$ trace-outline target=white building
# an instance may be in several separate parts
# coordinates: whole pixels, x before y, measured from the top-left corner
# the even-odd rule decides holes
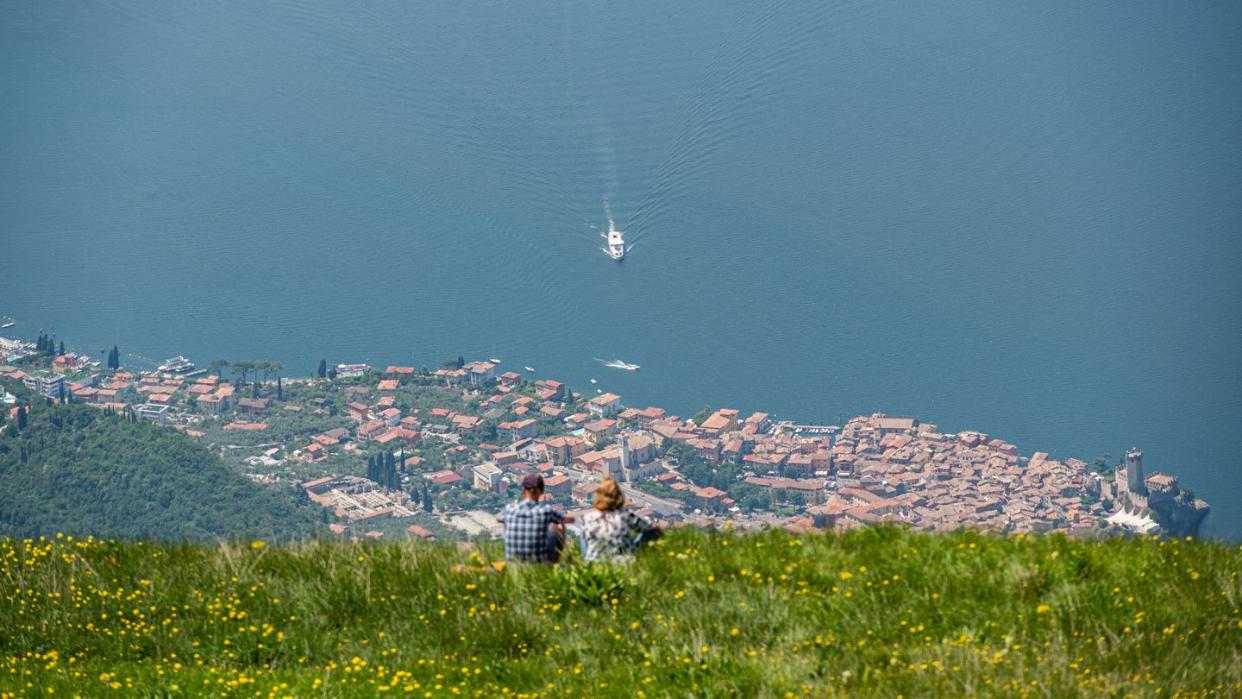
[[[473,473],[473,485],[475,489],[498,493],[502,493],[502,471],[494,462],[485,462],[474,467],[472,471]]]

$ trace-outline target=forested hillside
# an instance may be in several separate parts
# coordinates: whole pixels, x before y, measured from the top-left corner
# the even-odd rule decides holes
[[[30,396],[21,386],[8,383],[5,387],[31,408],[24,419],[8,415],[13,406],[5,406],[5,424],[0,431],[0,535],[27,536],[58,533],[124,538],[194,539],[261,536],[282,539],[313,534],[317,522],[313,508],[299,506],[292,492],[284,493],[253,483],[227,467],[214,455],[176,431],[122,415],[104,413],[97,408],[75,405],[49,405],[45,399]]]

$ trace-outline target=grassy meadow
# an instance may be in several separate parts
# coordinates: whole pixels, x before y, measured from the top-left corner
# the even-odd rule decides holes
[[[971,532],[931,535],[878,527],[840,535],[672,533],[627,567],[501,565],[494,544],[472,551],[437,544],[315,542],[280,547],[259,541],[196,545],[71,539],[0,540],[0,696],[214,696],[257,697],[732,696],[1242,696],[1242,552],[1236,545],[1152,539],[1087,541],[1055,536],[994,536]]]

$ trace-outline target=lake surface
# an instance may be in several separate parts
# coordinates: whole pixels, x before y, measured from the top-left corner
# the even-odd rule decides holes
[[[1143,448],[1149,469],[1171,471],[1214,506],[1207,532],[1242,537],[1242,6],[1235,2],[1127,3],[630,1],[545,3],[409,2],[351,3],[115,2],[10,2],[0,5],[0,308],[26,337],[51,328],[74,349],[93,352],[119,343],[123,355],[277,359],[294,375],[311,373],[319,360],[438,365],[446,356],[501,357],[507,369],[529,364],[583,392],[593,377],[634,405],[659,404],[686,416],[709,403],[811,422],[876,411],[917,415],[948,430],[979,429],[1061,458]],[[637,247],[621,265],[600,253],[605,204]],[[592,357],[626,359],[644,367],[634,374],[603,368]]]

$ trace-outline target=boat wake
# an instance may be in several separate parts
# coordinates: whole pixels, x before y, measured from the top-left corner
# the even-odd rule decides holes
[[[620,369],[628,371],[637,371],[641,368],[640,365],[623,361],[619,359],[606,360],[601,358],[596,357],[595,360],[607,367],[612,368]]]

